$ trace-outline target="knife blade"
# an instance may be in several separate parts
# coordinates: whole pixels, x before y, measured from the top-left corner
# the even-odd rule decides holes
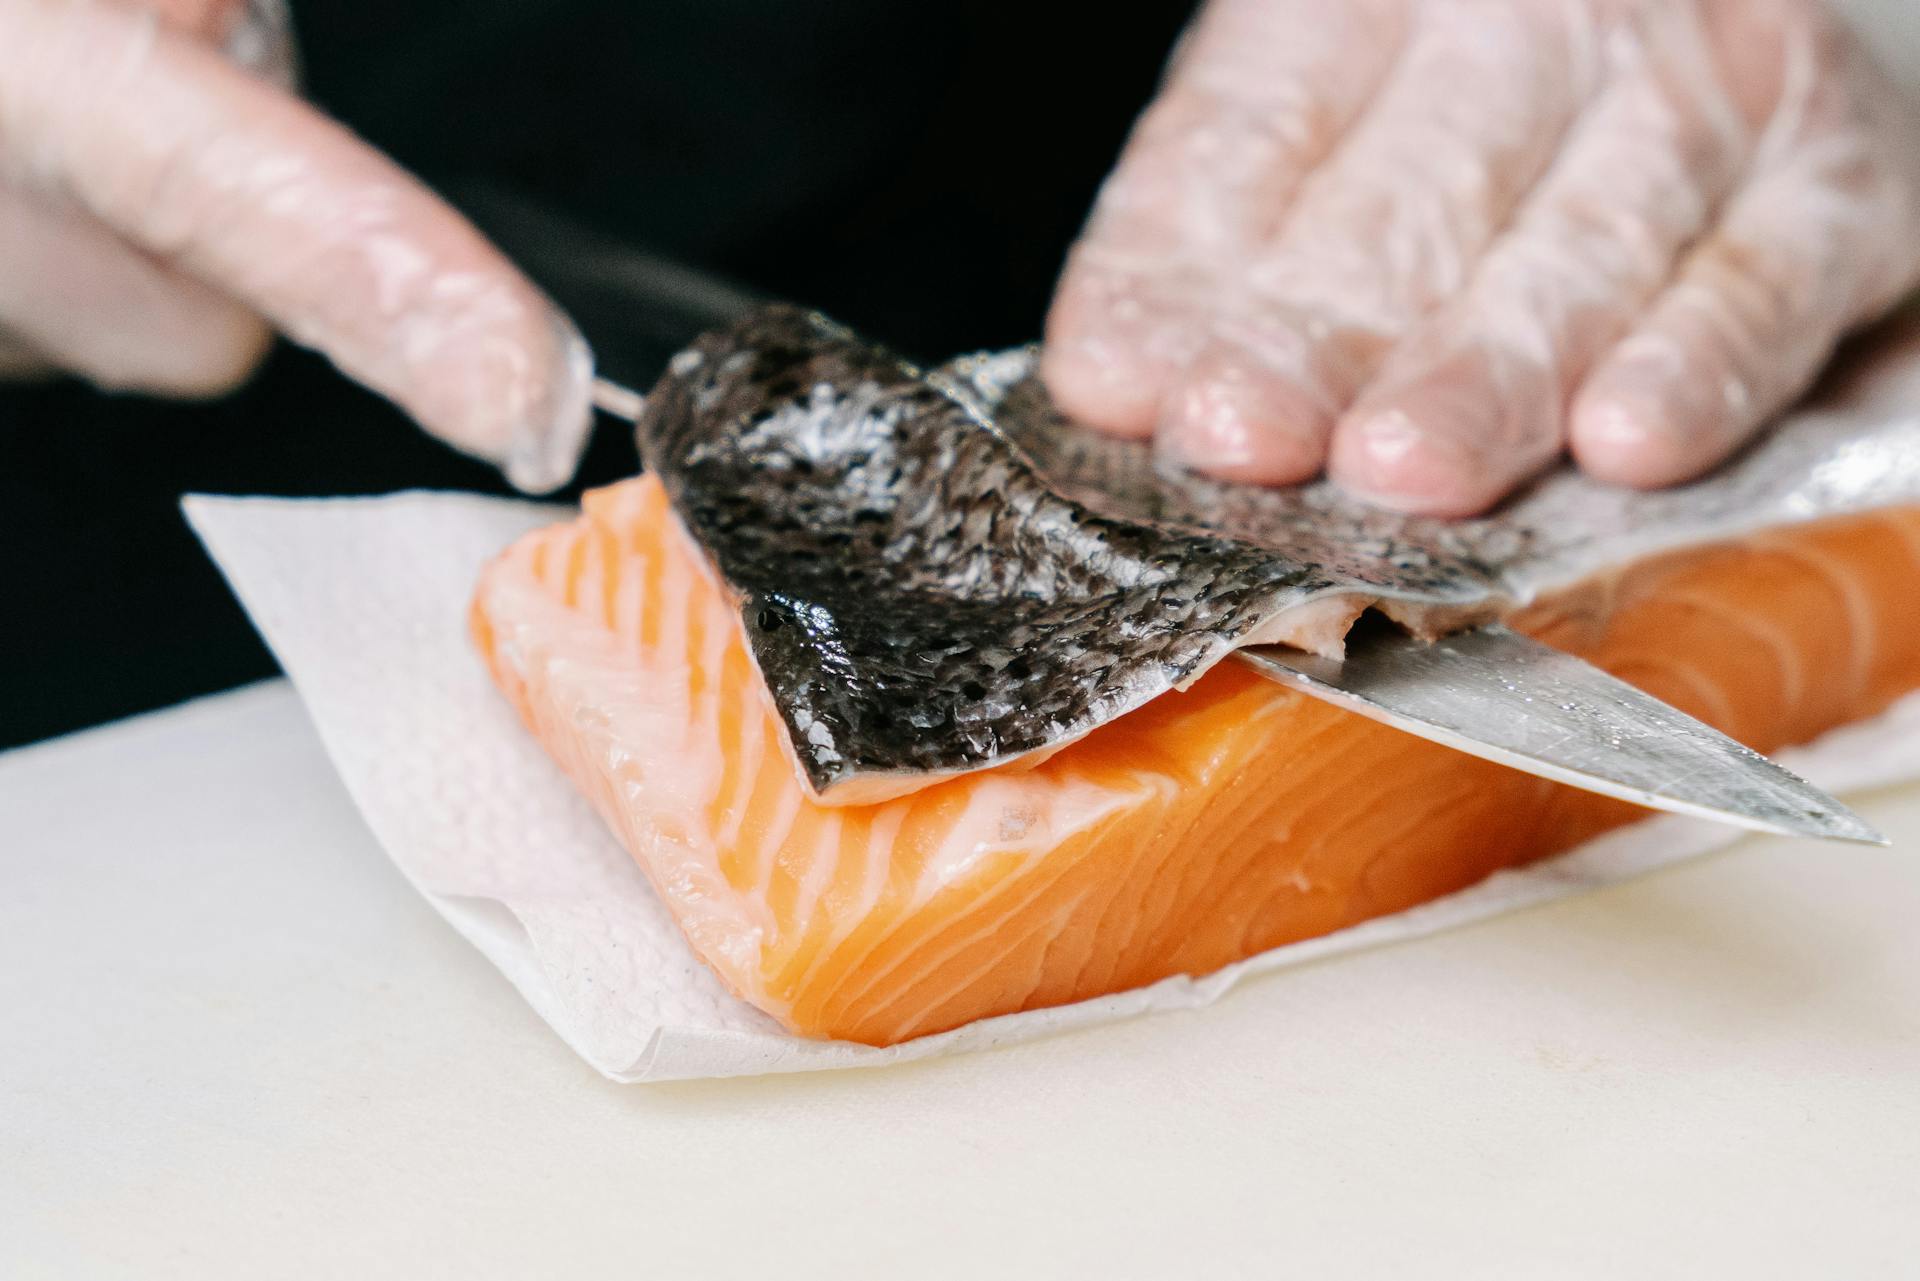
[[[1771,833],[1884,845],[1886,838],[1826,793],[1698,720],[1581,660],[1499,625],[1490,624],[1427,643],[1396,629],[1355,629],[1344,660],[1332,660],[1285,646],[1258,646],[1236,651],[1236,657],[1271,679],[1401,730],[1522,771],[1637,804]]]

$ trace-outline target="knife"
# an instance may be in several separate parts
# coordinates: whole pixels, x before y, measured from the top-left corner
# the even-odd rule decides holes
[[[1493,624],[1427,643],[1394,629],[1355,628],[1342,661],[1280,645],[1237,650],[1235,657],[1270,679],[1420,737],[1544,778],[1644,806],[1766,832],[1881,845],[1887,839],[1825,792],[1683,712],[1562,651]],[[638,421],[645,397],[626,384],[647,376],[641,365],[678,345],[669,338],[725,325],[756,301],[749,292],[599,237],[508,193],[470,188],[461,204],[592,334],[604,324],[642,331],[593,385],[597,409],[626,422]]]
[[[1334,660],[1279,645],[1237,650],[1236,657],[1271,679],[1401,730],[1525,772],[1637,804],[1765,832],[1883,845],[1887,839],[1823,791],[1693,717],[1575,657],[1496,624],[1470,629],[1430,643],[1386,628],[1351,635],[1344,660]]]

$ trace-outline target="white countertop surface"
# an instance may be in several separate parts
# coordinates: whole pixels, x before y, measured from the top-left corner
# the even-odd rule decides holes
[[[878,1070],[641,1087],[615,1087],[590,1072],[406,885],[357,818],[288,687],[276,682],[0,757],[0,1277],[281,1277],[1438,1276],[1912,1276],[1920,1240],[1920,786],[1858,799],[1861,812],[1897,838],[1887,851],[1762,840],[1632,883],[1456,931],[1256,979],[1207,1010],[1137,1020],[998,1051]]]

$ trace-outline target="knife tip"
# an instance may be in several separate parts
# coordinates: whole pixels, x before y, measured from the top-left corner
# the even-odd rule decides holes
[[[1892,841],[1877,829],[1849,809],[1836,805],[1830,809],[1806,810],[1804,821],[1792,824],[1788,830],[1793,834],[1849,843],[1890,848]]]

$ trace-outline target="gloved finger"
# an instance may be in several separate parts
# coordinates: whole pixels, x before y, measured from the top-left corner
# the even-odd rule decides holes
[[[1482,252],[1547,166],[1601,70],[1601,43],[1576,5],[1514,5],[1503,0],[1437,0],[1420,8],[1406,51],[1363,120],[1305,190],[1277,236],[1252,262],[1248,290],[1235,304],[1309,318],[1314,327],[1263,349],[1230,342],[1196,362],[1195,374],[1169,403],[1178,413],[1161,424],[1159,440],[1167,452],[1199,470],[1211,470],[1207,454],[1219,431],[1206,410],[1218,402],[1203,384],[1216,361],[1245,370],[1251,403],[1328,407],[1305,417],[1258,422],[1250,462],[1232,469],[1240,480],[1297,480],[1297,458],[1323,455],[1335,421],[1371,370],[1366,363],[1315,354],[1324,342],[1376,352],[1465,283]]]
[[[266,350],[270,334],[258,315],[205,285],[168,268],[129,246],[101,224],[0,186],[0,323],[41,362],[86,373],[97,384],[118,389],[141,389],[183,396],[210,395],[230,389],[248,375]]]
[[[1265,303],[1209,317],[1206,339],[1181,373],[1163,407],[1155,447],[1179,464],[1223,479],[1268,485],[1300,483],[1318,475],[1326,464],[1329,430],[1352,392],[1376,366],[1390,341],[1376,328],[1303,311],[1283,303]]]
[[[1206,8],[1172,66],[1168,87],[1142,118],[1096,204],[1085,233],[1070,257],[1048,323],[1042,373],[1061,406],[1092,426],[1142,436],[1154,425],[1168,379],[1191,356],[1201,320],[1288,207],[1305,176],[1325,157],[1356,118],[1392,60],[1405,0],[1374,0],[1330,6],[1319,0],[1216,0]]]
[[[1168,383],[1192,357],[1203,337],[1213,285],[1210,277],[1182,280],[1165,271],[1091,260],[1076,249],[1050,308],[1040,359],[1040,376],[1060,409],[1082,424],[1123,438],[1138,439],[1151,435]]]
[[[1708,471],[1809,385],[1847,326],[1859,280],[1837,225],[1782,227],[1769,215],[1746,203],[1690,256],[1680,277],[1636,327],[1590,374],[1570,411],[1570,446],[1584,470],[1609,482],[1650,488],[1677,483]],[[1750,199],[1796,198],[1790,185],[1768,183],[1754,187]]]
[[[348,374],[390,397],[443,440],[502,465],[515,483],[530,489],[554,488],[573,471],[589,420],[590,360],[577,331],[473,229],[411,177],[321,115],[196,43],[123,9],[75,0],[0,0],[0,49],[10,50],[10,74],[0,80],[0,160],[17,180],[66,196],[141,249],[257,310],[291,337],[326,353]],[[101,111],[100,102],[136,103],[138,110]]]
[[[1565,406],[1578,379],[1664,285],[1686,246],[1702,233],[1733,187],[1751,153],[1752,134],[1743,111],[1720,87],[1707,32],[1681,7],[1667,6],[1646,15],[1652,28],[1615,43],[1615,79],[1577,125],[1560,157],[1508,231],[1490,248],[1463,294],[1414,331],[1393,353],[1336,428],[1328,470],[1345,487],[1385,506],[1452,517],[1483,511],[1558,455],[1564,444]]]
[[[1795,76],[1752,179],[1730,205],[1720,225],[1690,254],[1674,282],[1621,342],[1598,363],[1580,389],[1569,414],[1570,445],[1581,466],[1602,479],[1641,487],[1679,483],[1709,470],[1809,387],[1846,330],[1882,312],[1920,280],[1920,213],[1913,194],[1920,188],[1904,150],[1912,125],[1865,115],[1861,104],[1898,104],[1894,96],[1865,92],[1821,68],[1821,47],[1786,61]]]

